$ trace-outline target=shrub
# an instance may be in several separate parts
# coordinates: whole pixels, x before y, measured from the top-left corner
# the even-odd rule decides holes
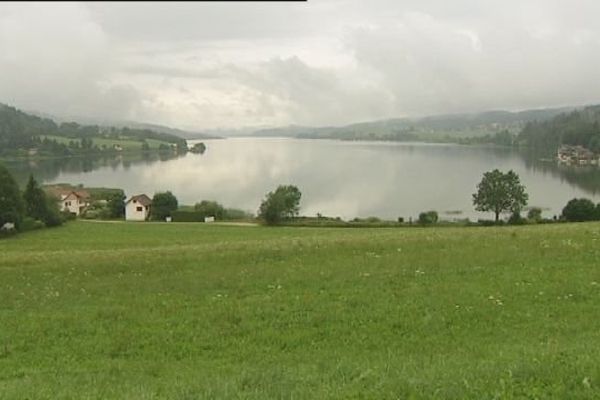
[[[156,193],[152,199],[151,218],[158,221],[165,221],[165,218],[171,216],[173,212],[177,210],[178,206],[178,201],[176,197],[169,191],[165,192]]]
[[[220,220],[224,219],[225,215],[225,209],[222,205],[215,201],[202,200],[202,201],[194,206],[195,211],[201,213],[206,217],[211,216],[215,217],[216,220]]]
[[[83,219],[98,219],[100,215],[100,210],[92,209],[88,209],[90,210],[87,210],[81,215]]]
[[[520,212],[516,211],[514,212],[513,212],[509,218],[508,223],[508,224],[513,225],[521,225],[525,224],[526,220],[521,216]]]
[[[580,199],[574,198],[568,202],[566,206],[562,209],[562,217],[566,220],[570,222],[579,222],[595,220],[597,217],[596,207],[592,201],[584,198]]]
[[[193,211],[184,211],[178,210],[171,213],[172,220],[175,222],[204,222],[204,218],[205,216],[203,212]]]
[[[538,223],[542,221],[542,212],[541,208],[536,207],[532,207],[528,212],[527,215],[527,219],[533,222]]]
[[[44,228],[45,226],[43,222],[39,220],[36,220],[30,217],[24,217],[21,223],[21,231],[30,231]]]
[[[65,221],[71,221],[76,219],[78,217],[73,213],[72,213],[69,211],[64,210],[60,212],[61,218]]]
[[[481,225],[482,226],[490,226],[503,225],[505,224],[504,221],[500,220],[497,221],[493,220],[478,219],[477,224]]]
[[[255,218],[253,214],[240,209],[230,208],[226,208],[225,211],[224,215],[224,219],[229,220],[237,220],[250,219]]]
[[[428,212],[423,212],[419,214],[419,223],[423,225],[434,224],[438,222],[438,213],[435,211],[426,211]]]

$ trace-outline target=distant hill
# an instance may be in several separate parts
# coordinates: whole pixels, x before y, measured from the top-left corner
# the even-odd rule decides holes
[[[187,144],[183,138],[173,133],[172,129],[164,129],[160,127],[149,128],[143,127],[84,125],[74,122],[66,122],[58,123],[50,118],[33,115],[4,104],[0,104],[0,155],[5,157],[39,155],[58,156],[81,154],[111,153],[123,151],[151,151],[156,150],[164,152],[174,149],[178,152],[187,151]]]
[[[30,114],[44,118],[51,119],[59,123],[66,122],[76,122],[80,124],[88,125],[109,126],[123,128],[125,127],[133,129],[151,130],[155,132],[164,133],[187,139],[216,139],[224,137],[218,134],[192,131],[169,127],[164,125],[138,122],[136,121],[120,120],[116,120],[75,116],[66,117],[62,116],[55,116],[48,114],[35,111],[26,111]]]
[[[456,114],[432,116],[417,118],[402,118],[373,121],[340,126],[319,127],[291,126],[256,130],[251,136],[311,138],[326,138],[348,140],[396,140],[400,141],[415,140],[434,141],[491,135],[503,131],[508,131],[516,135],[528,123],[534,121],[544,121],[566,112],[573,111],[573,107],[528,110],[519,112],[499,111],[492,111],[469,114]]]
[[[156,124],[143,123],[135,122],[122,122],[121,124],[117,124],[118,127],[120,125],[134,129],[148,129],[153,131],[165,133],[187,139],[219,139],[223,137],[215,134],[192,131],[184,130],[179,129]]]

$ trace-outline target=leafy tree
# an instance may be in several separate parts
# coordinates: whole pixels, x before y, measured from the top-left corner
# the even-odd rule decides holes
[[[264,220],[268,225],[276,224],[285,219],[297,216],[299,212],[299,205],[301,197],[301,193],[297,187],[292,185],[281,185],[273,192],[269,192],[261,204],[258,213],[259,217]]]
[[[108,217],[111,218],[121,218],[125,216],[125,195],[121,192],[117,193],[110,195],[107,201]]]
[[[4,166],[0,165],[0,227],[4,226],[5,223],[14,223],[18,229],[23,216],[23,206],[19,187],[10,173]]]
[[[438,213],[435,211],[430,211],[426,212],[423,212],[419,214],[419,223],[424,225],[433,224],[437,223],[438,219]]]
[[[500,213],[507,212],[515,213],[520,211],[523,207],[527,205],[528,195],[525,191],[525,187],[520,184],[520,180],[517,174],[511,170],[504,174],[496,168],[495,170],[484,173],[483,179],[477,186],[477,193],[473,193],[473,202],[477,211],[492,211],[495,215],[495,221],[498,222]]]
[[[202,200],[201,202],[196,204],[194,208],[196,212],[202,213],[204,217],[210,216],[214,216],[218,220],[224,219],[225,215],[225,209],[222,205],[215,201]]]
[[[584,198],[580,199],[574,198],[568,202],[566,206],[563,208],[562,213],[563,218],[571,222],[577,222],[590,221],[596,219],[596,207],[592,201]]]
[[[177,210],[178,206],[178,199],[169,191],[164,192],[160,192],[155,194],[152,200],[151,212],[151,216],[153,220],[157,220],[164,221],[166,217],[169,217],[173,211]]]

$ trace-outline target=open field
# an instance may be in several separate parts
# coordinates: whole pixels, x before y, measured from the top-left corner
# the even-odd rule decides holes
[[[186,224],[102,223],[73,222],[61,228],[32,232],[0,241],[0,399],[192,399],[215,398],[274,399],[361,398],[384,399],[600,398],[600,223],[490,228],[413,228],[401,229],[275,228]]]

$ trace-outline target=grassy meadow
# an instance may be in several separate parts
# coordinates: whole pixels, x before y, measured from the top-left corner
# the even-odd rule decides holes
[[[0,240],[0,399],[465,399],[600,399],[600,223],[480,228],[400,228],[360,229],[229,226],[192,224],[81,222]]]

